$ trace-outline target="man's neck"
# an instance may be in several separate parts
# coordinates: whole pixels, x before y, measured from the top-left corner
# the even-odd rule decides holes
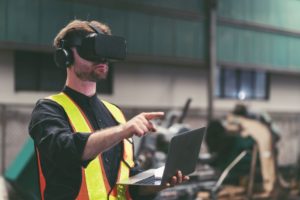
[[[79,79],[76,75],[72,74],[73,75],[68,74],[67,76],[66,85],[67,86],[74,90],[83,94],[87,96],[93,96],[96,92],[96,82],[87,81],[83,81]]]

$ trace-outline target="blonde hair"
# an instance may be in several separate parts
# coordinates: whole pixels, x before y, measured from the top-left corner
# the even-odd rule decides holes
[[[73,32],[76,33],[78,32],[78,34],[86,33],[86,34],[89,33],[96,32],[88,25],[90,24],[98,28],[104,33],[110,35],[111,35],[111,31],[109,27],[106,25],[97,21],[86,21],[78,20],[74,20],[69,23],[63,28],[60,31],[56,36],[53,42],[53,46],[56,48],[59,48],[60,46],[61,40],[68,34]]]

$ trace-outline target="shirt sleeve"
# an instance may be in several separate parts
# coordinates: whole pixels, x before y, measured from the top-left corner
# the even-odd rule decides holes
[[[67,116],[63,108],[55,102],[50,100],[44,99],[37,102],[36,106],[33,111],[31,121],[29,125],[29,133],[31,137],[32,137],[41,157],[46,160],[59,167],[66,167],[70,165],[80,165],[84,167],[88,165],[89,161],[82,161],[82,155],[89,136],[92,133],[74,133],[71,127]]]

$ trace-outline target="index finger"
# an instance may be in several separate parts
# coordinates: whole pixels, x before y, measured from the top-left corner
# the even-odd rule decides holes
[[[145,118],[148,120],[150,120],[162,117],[164,116],[164,112],[146,112],[148,113],[144,113]]]

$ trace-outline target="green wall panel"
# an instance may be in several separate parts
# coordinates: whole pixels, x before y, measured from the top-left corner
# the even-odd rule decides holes
[[[118,35],[126,37],[127,35],[126,28],[126,24],[128,16],[128,12],[120,10],[115,10],[102,8],[104,9],[101,10],[102,20],[105,24],[109,25],[112,30],[112,32],[114,35]]]
[[[152,52],[154,55],[171,56],[175,54],[175,19],[166,18],[155,16],[153,19],[153,33],[152,38],[153,36],[152,42],[153,46],[152,48]]]
[[[289,52],[287,56],[288,56],[289,64],[287,67],[289,69],[293,69],[298,68],[300,71],[300,58],[299,54],[300,40],[297,38],[291,38],[289,42],[288,51]]]
[[[135,12],[130,12],[127,25],[128,33],[128,47],[130,53],[139,54],[147,54],[167,56],[185,57],[200,58],[204,58],[205,53],[205,37],[204,24],[203,22],[189,21],[170,18],[147,15]]]
[[[63,27],[69,22],[75,18],[73,15],[72,9],[73,9],[68,2],[53,0],[52,1],[48,0],[41,0],[41,10],[40,8],[41,16],[40,36],[41,35],[40,43],[45,44],[52,44],[54,38],[60,29]]]
[[[37,43],[39,39],[38,24],[39,26],[39,1],[37,0],[19,0],[17,1],[8,1],[7,22],[7,40],[11,41],[15,41],[25,43]]]
[[[300,38],[283,36],[270,33],[258,32],[245,29],[242,29],[225,26],[219,26],[217,33],[217,50],[218,48],[217,56],[219,60],[232,62],[253,64],[269,66],[273,66],[274,68],[287,69],[300,69],[300,57],[296,55],[300,50]]]
[[[0,0],[1,12],[0,26],[3,27],[0,37],[4,38],[2,41],[8,40],[23,43],[48,45],[52,45],[54,37],[67,23],[74,19],[91,20],[95,19],[105,23],[110,26],[114,35],[120,35],[125,37],[128,41],[128,51],[132,54],[182,57],[199,58],[204,58],[206,53],[206,43],[205,29],[203,21],[181,19],[173,16],[171,17],[154,15],[137,11],[106,8],[99,5],[60,0],[22,0],[16,1]],[[143,3],[186,11],[188,10],[203,11],[203,1],[194,0],[186,2],[179,0],[172,1],[168,0],[160,1],[155,0],[147,3],[144,0]],[[5,7],[8,7],[7,12],[7,18],[5,12]],[[4,28],[8,26],[7,30]]]
[[[7,21],[6,14],[6,10],[7,0],[0,0],[0,40],[4,40],[5,39],[6,25],[6,19]]]
[[[224,17],[233,18],[233,19],[250,21],[258,23],[266,24],[283,28],[293,29],[300,30],[300,11],[299,13],[300,7],[300,0],[220,0],[218,4],[218,15]]]
[[[92,6],[89,4],[84,4],[74,3],[73,6],[73,15],[75,19],[86,20],[95,20],[102,21],[102,15],[101,10],[99,6]]]
[[[130,12],[129,15],[127,27],[128,35],[127,39],[128,41],[128,49],[129,53],[138,54],[142,54],[146,55],[151,53],[152,47],[152,43],[153,17],[140,13],[134,12]]]
[[[179,57],[185,57],[202,58],[202,60],[205,56],[205,51],[206,45],[205,41],[207,41],[205,38],[205,30],[204,23],[197,22],[193,21],[189,21],[179,20],[176,23],[176,31],[175,29],[176,37],[176,44],[175,51],[176,49],[175,55]]]
[[[271,55],[272,65],[277,66],[288,66],[289,64],[288,55],[289,51],[288,47],[289,43],[289,39],[288,37],[280,36],[276,36],[272,38],[271,37],[272,42],[271,49]],[[299,49],[300,51],[300,48]]]
[[[227,28],[220,27],[218,28],[217,39],[217,55],[218,59],[230,60],[234,60],[234,56],[233,56],[235,52],[234,49],[234,42],[233,44],[235,37],[234,32]]]

